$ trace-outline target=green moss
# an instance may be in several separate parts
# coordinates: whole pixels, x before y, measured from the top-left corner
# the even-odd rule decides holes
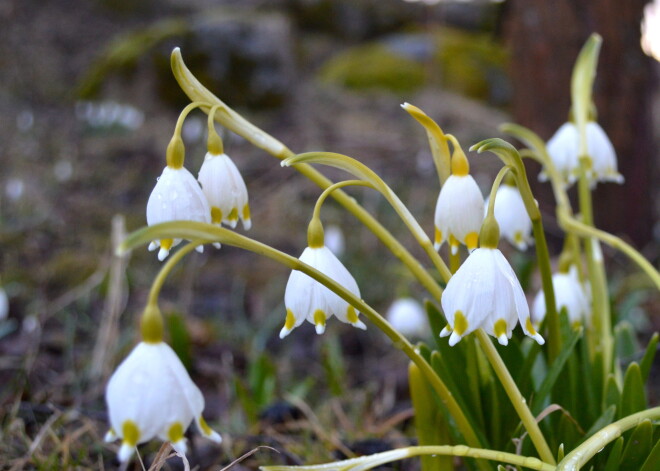
[[[425,84],[425,73],[423,65],[389,50],[385,45],[373,43],[352,48],[333,57],[323,66],[319,74],[321,81],[356,89],[364,89],[377,88],[400,92],[411,91]]]

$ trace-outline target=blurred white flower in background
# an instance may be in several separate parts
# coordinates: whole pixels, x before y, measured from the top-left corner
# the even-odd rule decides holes
[[[422,305],[416,299],[405,297],[394,301],[388,309],[386,313],[386,318],[391,325],[398,331],[405,336],[414,337],[427,337],[430,329],[426,313]]]

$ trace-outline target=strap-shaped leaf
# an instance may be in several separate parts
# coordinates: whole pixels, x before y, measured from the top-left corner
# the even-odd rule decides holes
[[[639,365],[635,361],[629,365],[626,371],[621,398],[620,409],[621,416],[626,416],[644,410],[647,406],[646,397],[640,369]]]
[[[651,450],[653,443],[653,425],[651,420],[646,419],[640,423],[633,431],[624,449],[620,465],[620,471],[639,471],[641,467],[646,460]]]
[[[618,471],[620,467],[622,451],[623,451],[624,440],[623,437],[619,437],[614,443],[608,457],[605,467],[604,471]]]
[[[655,445],[651,451],[643,465],[639,471],[657,471],[660,466],[660,440],[657,440]]]
[[[640,369],[642,377],[642,381],[645,385],[649,377],[650,372],[657,349],[659,340],[660,340],[660,336],[657,331],[651,338],[648,344],[644,355],[640,363]]]

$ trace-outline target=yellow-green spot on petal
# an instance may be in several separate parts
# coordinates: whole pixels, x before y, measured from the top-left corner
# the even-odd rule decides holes
[[[209,427],[204,418],[200,414],[198,423],[200,428],[202,432],[205,436],[209,436],[213,434],[213,430]]]
[[[214,206],[212,207],[211,208],[211,219],[213,224],[220,224],[222,221],[222,213],[221,209],[215,206]]]
[[[167,437],[170,442],[176,443],[183,439],[184,435],[184,431],[183,426],[180,422],[174,422],[169,428],[167,433]]]
[[[230,212],[227,218],[230,221],[237,221],[238,219],[238,210],[237,208],[233,208]]]
[[[454,313],[454,321],[453,330],[457,335],[462,336],[468,329],[468,322],[462,311],[459,310]]]
[[[456,247],[461,244],[460,243],[454,236],[455,235],[451,234],[449,236],[449,242],[450,246]]]
[[[314,312],[313,316],[314,324],[316,325],[320,325],[325,326],[326,322],[326,315],[322,310],[318,309]]]
[[[290,330],[294,327],[295,322],[295,318],[293,312],[289,309],[287,309],[286,313],[285,326],[284,324],[285,329]]]
[[[173,239],[161,239],[160,242],[160,247],[165,250],[169,251],[171,248],[173,244]]]
[[[514,234],[514,242],[519,245],[523,243],[524,241],[523,236],[521,231],[516,231]]]
[[[354,307],[353,306],[349,306],[347,310],[347,319],[350,323],[354,324],[354,323],[358,322],[358,316],[356,311]]]
[[[443,240],[443,235],[441,230],[439,230],[436,226],[435,231],[435,243],[438,244],[442,242]]]
[[[535,336],[533,335],[537,335],[537,333],[532,323],[531,318],[532,317],[528,317],[525,323],[526,328],[530,335]]]
[[[494,329],[495,337],[499,337],[502,335],[506,335],[507,331],[507,325],[505,320],[504,319],[500,319],[495,322],[493,331]]]
[[[140,436],[140,432],[138,427],[135,422],[129,420],[125,420],[122,425],[122,436],[123,442],[131,447],[135,447],[139,440]]]
[[[472,233],[468,233],[465,239],[465,244],[469,250],[472,250],[477,248],[478,244],[478,233],[476,232],[470,232]]]
[[[242,215],[242,219],[245,220],[249,220],[251,216],[251,214],[250,209],[248,204],[246,204],[243,208]]]

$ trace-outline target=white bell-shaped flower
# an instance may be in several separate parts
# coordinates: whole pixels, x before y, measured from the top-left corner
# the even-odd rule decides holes
[[[306,320],[315,325],[317,335],[324,332],[327,319],[334,315],[341,321],[347,323],[364,330],[366,326],[358,317],[358,313],[354,307],[323,285],[302,272],[294,270],[289,277],[285,291],[285,299],[286,315],[285,324],[279,335],[282,339]],[[360,296],[359,288],[355,280],[345,267],[339,260],[325,245],[318,247],[307,247],[300,256],[300,260],[321,272],[343,286],[356,296]]]
[[[586,127],[587,150],[592,163],[586,174],[593,184],[598,181],[611,181],[623,184],[623,177],[617,172],[617,158],[614,148],[606,134],[600,125],[593,121],[588,121]],[[579,175],[579,149],[580,139],[578,130],[575,124],[570,121],[562,125],[547,143],[547,151],[555,166],[568,184],[574,183]],[[547,176],[543,170],[539,176],[540,181],[547,180]]]
[[[430,329],[428,319],[425,311],[422,305],[416,300],[412,298],[399,298],[393,302],[386,312],[386,318],[391,325],[398,331],[405,336],[418,337],[425,337],[428,333]]]
[[[152,343],[140,342],[119,366],[110,379],[106,391],[106,399],[111,427],[105,439],[111,441],[118,437],[122,442],[118,455],[119,461],[126,461],[132,454],[137,444],[149,441],[155,437],[169,441],[177,452],[185,455],[186,447],[184,432],[194,419],[201,434],[217,443],[221,443],[221,436],[207,425],[201,414],[204,408],[204,399],[200,390],[192,381],[185,368],[173,350],[163,342]]]
[[[533,328],[525,295],[517,278],[509,263],[498,249],[482,247],[474,250],[451,278],[441,298],[441,302],[448,324],[441,332],[441,337],[450,336],[449,344],[453,346],[464,336],[481,327],[489,334],[497,338],[499,344],[506,345],[518,320],[525,334],[535,339],[541,345],[545,341]]]
[[[561,272],[555,273],[552,277],[552,281],[556,302],[556,306],[558,313],[565,307],[570,324],[580,324],[587,318],[589,311],[589,300],[588,296],[579,280],[576,267],[572,265],[568,272]],[[537,294],[534,300],[532,312],[532,316],[533,324],[538,327],[545,317],[546,313],[545,298],[542,288]]]
[[[437,201],[435,213],[435,249],[439,249],[445,240],[448,240],[452,253],[456,254],[460,243],[465,244],[469,251],[477,248],[479,231],[484,217],[484,202],[482,194],[474,179],[470,174],[460,175],[455,174],[449,176],[442,187]]]
[[[513,245],[519,249],[524,251],[532,241],[532,223],[526,209],[521,195],[517,187],[514,185],[503,184],[498,188],[495,201],[494,211],[494,215],[499,225],[501,235]],[[490,198],[486,198],[484,213],[486,212]]]
[[[211,218],[209,204],[200,186],[191,173],[183,167],[177,168],[166,166],[158,180],[149,198],[147,205],[147,224],[152,225],[169,221],[184,220],[211,223]],[[158,259],[162,261],[166,258],[171,248],[179,243],[178,239],[165,239],[157,241],[153,241],[148,248],[154,250],[159,247]],[[199,246],[198,251],[203,251],[203,246]]]
[[[210,207],[212,222],[216,224],[224,223],[235,229],[239,218],[241,219],[244,229],[248,230],[251,226],[250,209],[248,203],[248,192],[243,179],[238,169],[231,159],[225,153],[215,154],[208,152],[199,172],[198,179],[202,186],[202,189],[208,200]]]

